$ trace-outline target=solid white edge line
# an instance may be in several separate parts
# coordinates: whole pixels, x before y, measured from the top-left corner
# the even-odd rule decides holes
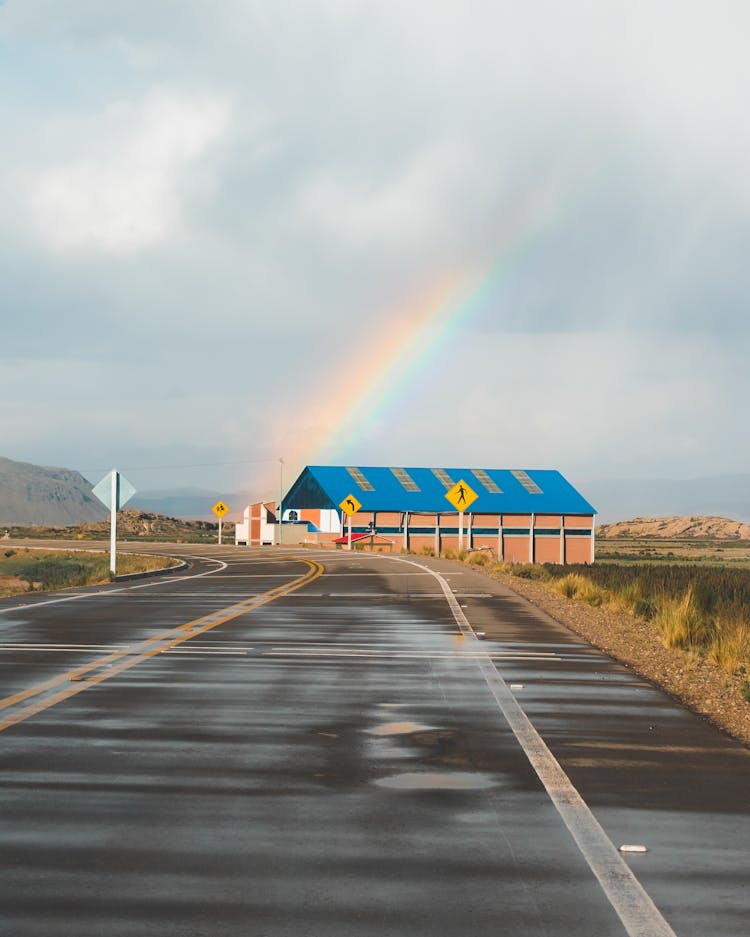
[[[675,933],[624,860],[533,725],[485,651],[477,662],[490,691],[553,803],[630,937],[676,937]],[[458,626],[464,633],[473,637],[481,647],[448,584],[439,573],[413,561],[389,556],[393,560],[428,570],[440,584]]]
[[[111,589],[103,589],[96,587],[100,591],[80,593],[38,602],[22,603],[6,608],[0,608],[0,614],[12,612],[18,613],[19,609],[23,609],[22,615],[36,608],[78,600],[117,594],[128,591],[147,588],[193,579],[200,578],[217,573],[227,568],[228,564],[216,559],[191,555],[185,555],[189,559],[198,559],[219,564],[216,569],[208,570],[202,573],[177,577],[162,578],[156,581],[142,584]],[[21,596],[10,596],[14,599]],[[27,592],[20,595],[28,595]]]

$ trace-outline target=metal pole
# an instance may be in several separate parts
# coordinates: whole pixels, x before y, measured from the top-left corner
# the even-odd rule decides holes
[[[464,517],[464,513],[461,511],[458,516],[459,523],[458,538],[458,549],[459,555],[463,550],[463,533]]]
[[[278,524],[278,544],[282,545],[282,527],[283,507],[282,503],[283,491],[283,458],[279,458],[279,499],[277,516]]]
[[[116,573],[116,523],[119,475],[117,471],[113,470],[111,474],[111,496],[110,505],[111,509],[110,530],[110,571],[113,578]]]
[[[348,550],[351,551],[352,547],[352,515],[348,515]]]
[[[591,542],[590,562],[593,564],[595,560],[595,517],[592,516]]]
[[[222,545],[222,519],[220,516],[219,520],[218,533],[218,545]]]

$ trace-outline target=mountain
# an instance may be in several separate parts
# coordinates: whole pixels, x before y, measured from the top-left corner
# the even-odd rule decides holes
[[[598,523],[608,523],[636,517],[677,516],[717,516],[750,523],[750,474],[721,475],[686,480],[640,479],[591,481],[577,486],[583,495],[599,512]]]
[[[612,480],[602,479],[575,485],[599,513],[598,523],[603,524],[636,517],[679,516],[717,516],[750,523],[750,473],[687,480],[643,479]],[[0,525],[31,525],[64,526],[101,520],[107,516],[107,511],[91,493],[91,484],[77,472],[62,468],[41,467],[0,457]],[[138,491],[127,506],[176,518],[216,521],[210,509],[220,499],[231,508],[225,522],[240,520],[244,506],[262,497],[256,492],[231,492],[192,488]]]
[[[107,516],[106,509],[91,492],[92,486],[80,473],[64,468],[44,467],[0,457],[0,526],[28,525],[67,526],[73,524],[98,521]]]

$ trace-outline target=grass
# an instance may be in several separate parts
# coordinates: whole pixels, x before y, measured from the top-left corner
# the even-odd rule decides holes
[[[605,544],[603,562],[597,544],[597,561],[594,565],[518,564],[496,560],[490,551],[471,551],[460,556],[450,547],[440,554],[447,559],[460,559],[491,574],[500,573],[542,583],[569,599],[581,600],[592,606],[627,613],[653,626],[667,649],[711,660],[726,673],[744,678],[741,688],[743,699],[750,701],[750,632],[750,541],[628,542],[624,544],[619,541]],[[617,550],[626,545],[627,551]]]
[[[738,674],[750,669],[750,568],[713,565],[648,563],[638,564],[610,562],[591,566],[532,565],[517,567],[505,563],[502,569],[517,576],[549,582],[550,587],[568,599],[578,599],[596,607],[601,606],[629,613],[652,624],[659,632],[665,647],[709,657],[727,673]]]
[[[649,563],[653,564],[717,566],[750,567],[750,540],[703,540],[695,538],[670,540],[653,538],[618,538],[597,538],[596,543],[596,564],[636,564]]]
[[[97,584],[110,581],[109,553],[81,551],[61,551],[11,548],[0,552],[0,597],[31,591],[44,591]],[[158,569],[175,561],[165,561],[164,557],[121,553],[117,559],[117,572],[121,575]]]

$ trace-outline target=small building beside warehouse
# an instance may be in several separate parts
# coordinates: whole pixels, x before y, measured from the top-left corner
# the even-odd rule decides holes
[[[341,506],[350,496],[359,507],[351,517],[352,535],[373,534],[392,542],[394,551],[432,549],[436,553],[459,546],[459,523],[464,549],[489,549],[499,560],[522,563],[593,563],[596,509],[556,470],[460,468],[306,466],[284,497],[282,507],[283,523],[307,524],[306,542],[332,545],[348,531],[348,520]],[[459,483],[476,497],[462,514],[445,497]]]

